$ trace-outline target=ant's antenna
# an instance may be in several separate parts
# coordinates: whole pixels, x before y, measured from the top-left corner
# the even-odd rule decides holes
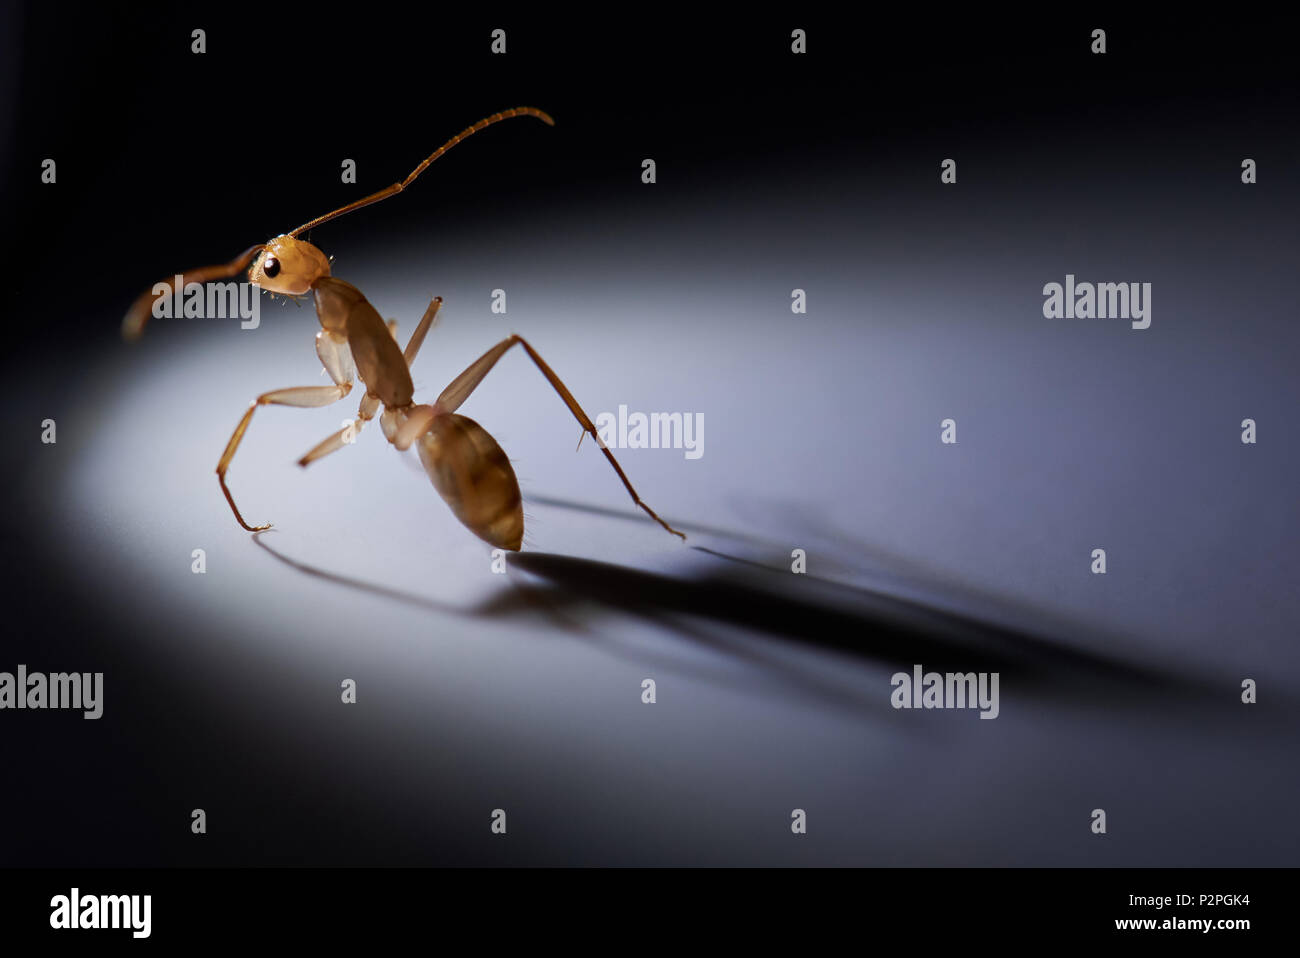
[[[402,191],[432,163],[462,140],[487,127],[504,120],[518,116],[531,116],[553,127],[554,121],[546,112],[530,107],[518,107],[497,113],[481,120],[454,136],[436,150],[413,170],[405,179],[369,196],[346,205],[332,212],[309,221],[286,235],[291,237],[357,209],[379,202]]]
[[[134,341],[140,337],[151,315],[153,303],[162,296],[169,296],[174,293],[177,282],[175,277],[168,277],[137,298],[123,319],[122,334],[127,341]],[[180,285],[182,289],[190,283],[205,283],[211,280],[227,278],[238,274],[248,267],[257,254],[265,248],[265,244],[259,243],[249,248],[227,263],[204,267],[190,271],[180,276]],[[160,285],[167,287],[162,294],[157,294],[153,291]]]
[[[530,107],[519,107],[499,112],[481,120],[454,136],[431,154],[402,181],[302,225],[287,235],[296,238],[298,234],[357,209],[373,204],[401,192],[432,163],[462,140],[487,127],[504,120],[518,116],[531,116],[553,127],[554,121],[546,112]],[[184,285],[231,277],[245,270],[258,253],[267,248],[265,244],[260,243],[249,248],[228,263],[205,267],[182,274],[180,282]],[[153,303],[159,296],[151,290],[137,298],[128,311],[122,323],[122,335],[128,340],[138,339],[150,317]],[[158,283],[166,288],[164,295],[173,294],[176,283],[174,276]]]

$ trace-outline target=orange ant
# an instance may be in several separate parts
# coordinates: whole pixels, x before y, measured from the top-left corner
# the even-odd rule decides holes
[[[251,264],[247,277],[253,286],[294,298],[312,292],[321,329],[316,336],[316,351],[334,385],[294,387],[266,392],[254,399],[236,427],[216,467],[219,484],[239,524],[251,533],[269,529],[270,523],[252,527],[243,518],[226,484],[226,473],[257,408],[267,404],[321,408],[350,394],[355,376],[367,386],[358,411],[356,431],[383,407],[379,422],[386,439],[402,452],[418,442],[418,455],[436,490],[467,529],[493,546],[518,551],[523,539],[523,513],[519,486],[511,464],[495,440],[478,423],[456,412],[505,352],[518,343],[524,349],[587,433],[592,435],[638,507],[668,531],[685,539],[642,501],[585,412],[552,369],[523,337],[512,335],[490,349],[451,382],[432,405],[414,403],[410,367],[438,313],[442,297],[434,297],[403,352],[395,342],[396,323],[387,324],[356,287],[330,274],[330,261],[319,248],[297,236],[335,218],[400,193],[433,162],[466,137],[500,121],[527,115],[554,126],[551,116],[531,107],[518,107],[482,119],[441,145],[402,181],[310,221],[290,232],[249,248],[227,264],[196,269],[180,277],[182,285],[235,276]],[[140,337],[157,295],[152,290],[138,298],[123,320],[123,334],[129,341]],[[348,426],[321,442],[298,461],[304,467],[348,444],[354,427]],[[175,279],[163,281],[169,292],[174,288]]]

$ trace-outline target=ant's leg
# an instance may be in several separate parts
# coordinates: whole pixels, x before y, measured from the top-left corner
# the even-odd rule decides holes
[[[592,435],[629,493],[635,504],[668,531],[684,539],[685,535],[671,527],[641,500],[612,453],[600,439],[594,424],[559,378],[527,341],[517,335],[512,335],[489,350],[472,364],[443,391],[432,409],[435,415],[450,414],[460,407],[505,352],[518,343],[522,346],[565,403],[584,430]]]
[[[257,397],[250,405],[234,431],[219,461],[216,470],[221,488],[239,524],[248,531],[255,532],[270,528],[270,524],[252,527],[243,519],[226,484],[225,475],[257,409],[263,405],[275,404],[306,408],[325,406],[344,398],[352,390],[353,365],[346,341],[323,331],[317,337],[317,351],[327,371],[336,384],[329,386],[294,387],[267,392]]]
[[[352,424],[343,428],[313,448],[298,461],[299,466],[305,467],[315,461],[353,442],[366,422],[370,421],[381,404],[378,398],[368,393],[362,398],[358,411],[356,421]],[[350,431],[353,438],[347,438]]]
[[[437,315],[442,303],[442,298],[436,295],[431,301],[413,334],[404,352],[404,357],[409,368],[412,364],[428,332],[436,322]]]

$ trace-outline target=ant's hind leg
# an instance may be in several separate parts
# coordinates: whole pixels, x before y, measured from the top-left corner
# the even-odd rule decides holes
[[[439,415],[454,413],[477,387],[503,354],[516,344],[521,345],[564,402],[586,433],[590,432],[636,505],[669,532],[685,540],[686,536],[661,519],[647,504],[642,501],[614,456],[600,438],[595,426],[568,389],[540,355],[521,336],[513,335],[490,349],[458,376],[439,396],[434,407]]]

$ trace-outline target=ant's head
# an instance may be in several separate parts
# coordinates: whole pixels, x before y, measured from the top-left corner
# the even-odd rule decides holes
[[[329,261],[319,249],[308,242],[284,234],[268,241],[247,273],[251,283],[270,292],[293,296],[302,295],[312,289],[320,278],[330,274]]]

